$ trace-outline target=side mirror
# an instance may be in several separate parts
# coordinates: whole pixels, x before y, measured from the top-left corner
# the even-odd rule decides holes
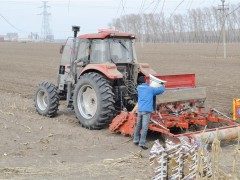
[[[60,54],[62,54],[64,49],[65,45],[62,45],[60,48]]]

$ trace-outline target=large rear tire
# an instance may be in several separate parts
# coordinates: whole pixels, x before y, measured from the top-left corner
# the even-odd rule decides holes
[[[83,127],[90,129],[101,129],[106,127],[111,121],[113,117],[114,105],[115,101],[114,100],[114,95],[112,91],[112,87],[111,87],[106,79],[102,76],[97,73],[91,72],[92,73],[87,73],[80,77],[77,83],[74,91],[73,100],[74,108],[77,118]]]
[[[58,110],[59,102],[59,96],[57,92],[57,89],[55,85],[48,82],[43,82],[38,85],[34,98],[34,104],[37,112],[41,115],[49,117],[52,117],[56,115]]]

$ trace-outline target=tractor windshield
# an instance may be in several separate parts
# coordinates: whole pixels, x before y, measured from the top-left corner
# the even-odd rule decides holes
[[[91,63],[99,63],[110,62],[109,52],[109,48],[108,41],[105,39],[106,40],[96,39],[94,40],[92,40],[90,56],[90,59]]]
[[[118,39],[112,38],[114,39],[96,39],[92,40],[91,44],[90,57],[90,62],[93,63],[102,63],[106,62],[123,63],[131,63],[135,61],[136,59],[135,50],[133,44],[133,40],[129,39]]]
[[[111,39],[109,40],[110,44],[110,50],[111,60],[115,62],[116,63],[129,63],[133,62],[136,58],[135,57],[134,49],[132,43],[133,45],[133,41],[130,39]]]

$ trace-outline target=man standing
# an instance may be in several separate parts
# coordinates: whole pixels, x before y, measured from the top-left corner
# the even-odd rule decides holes
[[[134,141],[133,139],[134,144],[138,145],[143,149],[148,149],[148,148],[145,143],[146,143],[146,139],[150,117],[151,112],[153,112],[155,104],[153,98],[154,100],[154,96],[157,95],[162,94],[165,90],[165,86],[162,86],[158,88],[150,87],[146,82],[145,76],[141,76],[140,78],[139,76],[138,83],[141,84],[137,87],[138,95],[138,120],[134,135]],[[140,133],[141,130],[141,135]]]

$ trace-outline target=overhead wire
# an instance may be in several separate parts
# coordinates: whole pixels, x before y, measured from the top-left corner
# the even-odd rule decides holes
[[[146,1],[142,1],[139,11],[138,15],[139,14],[142,14],[143,13],[149,9],[153,6],[151,13],[154,14],[156,11],[161,1],[162,0],[156,0],[158,1],[152,0],[145,9],[144,7],[146,3]],[[155,4],[154,6],[152,5]]]
[[[52,2],[48,1],[50,4],[56,8],[57,7],[66,7],[70,9],[69,7],[74,8],[80,8],[78,7],[85,8],[100,8],[111,9],[116,8],[116,6],[103,4],[91,4],[87,3],[79,4],[81,2],[66,0],[68,1],[54,1]],[[25,5],[30,5],[32,6],[41,4],[39,2],[23,1],[24,2],[16,1],[4,2],[0,1],[0,4],[5,4],[10,5],[14,4],[14,5],[18,4]],[[139,8],[133,7],[129,7],[129,9],[137,9]]]
[[[140,6],[138,15],[143,13],[144,5],[145,7],[146,0],[142,0],[142,2]]]
[[[142,0],[139,8],[138,14],[140,14],[143,2],[145,1],[143,0]]]
[[[4,19],[6,23],[10,25],[11,27],[18,31],[23,32],[25,33],[26,32],[22,30],[13,25],[12,23],[1,14],[0,13],[0,18],[1,16],[3,20]]]
[[[178,8],[185,0],[182,0],[176,7],[172,13],[171,12],[170,19],[172,17]]]
[[[151,0],[153,1],[149,3],[147,7],[143,10],[143,12],[147,10],[152,6],[155,1],[156,0]]]
[[[161,1],[162,0],[158,0],[155,5],[153,9],[152,13],[153,15],[156,11]]]
[[[227,16],[233,13],[239,9],[240,9],[240,3],[239,6],[232,11],[225,16]]]
[[[121,5],[122,0],[120,0],[118,5],[115,18],[116,18],[119,12]]]
[[[193,3],[193,0],[191,0],[191,1],[189,5],[188,10],[190,10]]]
[[[162,8],[160,14],[164,13],[163,12],[163,9],[165,5],[165,0],[163,0],[163,3]]]
[[[123,13],[126,14],[125,9],[126,1],[128,0],[123,1],[125,0],[121,0],[122,4],[122,8],[121,15],[120,15],[121,17]]]
[[[143,25],[140,24],[144,21],[143,18],[143,11],[146,1],[147,0],[142,0],[141,3],[138,14],[139,18],[140,16],[140,21],[138,21],[140,28],[140,36],[142,37],[139,38],[142,46],[143,46],[143,31],[144,31],[143,27],[144,29]]]

